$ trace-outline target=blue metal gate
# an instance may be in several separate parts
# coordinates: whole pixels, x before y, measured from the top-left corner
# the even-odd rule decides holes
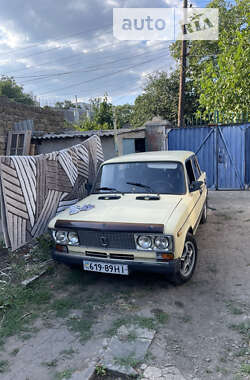
[[[218,126],[214,127],[200,127],[173,129],[168,133],[168,150],[190,150],[197,154],[201,168],[207,173],[207,183],[209,188],[214,189],[244,189],[246,184],[250,184],[250,129],[246,126]]]

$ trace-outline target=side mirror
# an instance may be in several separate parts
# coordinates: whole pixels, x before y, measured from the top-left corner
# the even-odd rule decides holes
[[[88,196],[90,192],[92,187],[92,186],[93,185],[88,182],[85,183],[85,188],[87,192]]]
[[[189,186],[189,191],[192,192],[199,190],[201,190],[202,184],[203,186],[203,181],[193,181]]]

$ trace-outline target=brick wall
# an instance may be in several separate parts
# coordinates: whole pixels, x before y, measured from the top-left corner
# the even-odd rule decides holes
[[[8,130],[11,130],[15,122],[19,122],[25,120],[33,120],[34,126],[34,130],[47,133],[50,132],[57,133],[61,132],[65,129],[64,122],[64,117],[63,112],[37,107],[24,105],[20,103],[13,102],[4,96],[0,96],[0,155],[5,155]]]

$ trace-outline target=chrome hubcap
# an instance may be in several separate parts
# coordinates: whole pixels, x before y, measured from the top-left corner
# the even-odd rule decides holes
[[[183,253],[181,259],[181,267],[180,271],[183,276],[185,277],[189,276],[193,269],[195,262],[195,258],[196,254],[194,244],[190,241],[186,241],[184,247]]]

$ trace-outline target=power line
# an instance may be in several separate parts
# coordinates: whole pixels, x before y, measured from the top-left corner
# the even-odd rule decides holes
[[[27,83],[34,80],[46,79],[51,77],[67,75],[82,72],[87,72],[98,71],[98,70],[103,68],[103,66],[109,65],[113,63],[117,63],[121,61],[126,60],[137,57],[138,57],[150,54],[146,50],[146,52],[134,55],[131,57],[124,57],[117,60],[109,61],[96,66],[91,65],[86,67],[85,69],[76,70],[65,72],[50,74],[37,75],[23,76],[16,77],[16,79],[27,79],[25,78],[31,79],[23,82],[23,83]],[[163,50],[164,49],[165,51],[165,47],[156,51],[158,52]],[[155,54],[155,52],[151,52],[151,54]],[[89,70],[86,68],[90,68]]]
[[[106,77],[115,75],[126,70],[128,70],[143,64],[151,62],[163,57],[170,53],[165,53],[165,54],[150,60],[148,60],[132,65],[121,69],[115,72],[113,72],[106,74],[93,78],[80,82],[67,86],[57,89],[53,89],[46,92],[40,95],[45,95],[52,92],[56,91],[60,91],[66,89],[80,86],[80,85],[95,81],[95,80],[102,79]]]

